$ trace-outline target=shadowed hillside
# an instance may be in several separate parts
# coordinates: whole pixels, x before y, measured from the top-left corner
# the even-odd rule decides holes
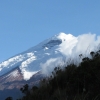
[[[82,54],[79,55],[80,59],[82,59],[82,61],[79,65],[78,67],[74,64],[67,65],[64,69],[62,69],[58,66],[59,67],[55,67],[54,71],[53,71],[51,76],[47,78],[45,78],[39,83],[39,87],[35,86],[34,85],[30,91],[28,88],[25,90],[25,86],[24,86],[21,91],[26,95],[20,99],[17,100],[100,100],[100,50],[96,52],[90,52],[90,56],[92,57],[88,58],[89,57],[82,58]],[[22,91],[23,89],[24,91]]]

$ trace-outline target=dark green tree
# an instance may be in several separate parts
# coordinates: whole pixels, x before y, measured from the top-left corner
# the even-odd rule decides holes
[[[29,94],[29,89],[27,88],[29,88],[28,84],[26,84],[22,87],[24,88],[20,88],[20,91],[22,91],[22,93],[27,94],[25,95]]]

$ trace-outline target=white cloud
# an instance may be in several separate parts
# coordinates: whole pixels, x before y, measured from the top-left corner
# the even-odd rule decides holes
[[[46,74],[50,74],[54,69],[54,67],[56,67],[60,65],[62,62],[64,66],[64,63],[63,62],[65,59],[67,63],[68,62],[69,65],[72,62],[76,64],[80,64],[78,63],[82,60],[79,58],[79,54],[83,54],[85,56],[83,57],[88,56],[90,55],[88,54],[92,51],[95,51],[99,49],[100,49],[100,36],[96,36],[96,34],[89,33],[80,35],[75,37],[76,36],[74,36],[70,34],[66,34],[66,36],[63,32],[62,35],[60,32],[60,36],[59,34],[58,39],[62,39],[62,44],[60,44],[58,48],[56,50],[61,52],[63,56],[59,58],[58,56],[58,58],[54,58],[48,59],[45,63],[41,64],[42,72]],[[61,59],[63,59],[63,58],[64,56],[64,60]]]
[[[50,75],[54,68],[59,66],[59,67],[64,65],[62,57],[57,57],[59,58],[50,58],[50,59],[45,62],[47,63],[41,64],[43,63],[40,64],[42,69],[42,73],[48,75]]]

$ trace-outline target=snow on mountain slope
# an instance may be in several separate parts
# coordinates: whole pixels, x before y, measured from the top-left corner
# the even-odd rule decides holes
[[[90,51],[95,49],[98,45],[100,43],[100,39],[99,35],[97,38],[95,34],[91,34],[91,33],[81,35],[76,37],[70,34],[61,33],[57,35],[56,35],[51,38],[46,40],[34,47],[28,50],[13,57],[1,63],[0,64],[0,76],[10,71],[15,68],[19,67],[24,78],[26,80],[30,79],[32,75],[33,75],[39,71],[41,70],[46,74],[52,71],[54,67],[60,64],[62,64],[63,60],[63,58],[67,60],[71,57],[74,59],[78,58],[75,56],[81,53],[85,53],[85,54]]]

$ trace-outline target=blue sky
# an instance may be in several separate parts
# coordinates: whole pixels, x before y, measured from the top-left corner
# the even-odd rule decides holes
[[[36,45],[46,39],[52,37],[52,36],[61,32],[70,33],[76,36],[80,35],[81,34],[90,32],[92,33],[96,33],[98,36],[100,33],[100,0],[0,0],[0,62],[5,60],[12,56],[13,56],[26,50]]]

